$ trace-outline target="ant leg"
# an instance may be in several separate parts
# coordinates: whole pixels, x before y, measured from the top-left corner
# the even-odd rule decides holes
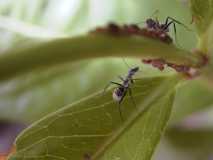
[[[181,25],[186,26],[184,24],[177,20],[169,16],[167,17],[168,21],[170,18],[171,21]]]
[[[191,31],[191,29],[189,29],[186,25],[179,21],[173,18],[168,16],[167,18],[171,20],[173,23],[177,23],[177,24],[181,25],[189,31]]]
[[[119,112],[120,116],[122,121],[124,121],[124,119],[122,115],[121,108],[121,103],[122,103],[124,98],[126,95],[127,91],[125,90],[123,95],[122,95],[121,99],[118,104]]]
[[[164,30],[167,30],[171,24],[175,24],[176,23],[172,21],[170,22],[166,22],[164,28]],[[175,30],[176,30],[176,29],[175,28]]]
[[[136,103],[132,95],[132,91],[130,87],[128,90],[128,91],[131,99],[133,103],[135,108],[137,108]]]
[[[188,27],[179,21],[175,20],[174,18],[168,17],[167,16],[165,24],[167,29],[171,24],[175,24],[176,23],[183,26],[188,29]],[[171,20],[170,22],[168,21]]]
[[[169,26],[169,25],[173,24],[173,27],[175,36],[175,40],[178,45],[177,34],[176,23],[173,21],[172,21],[167,24],[167,29]]]
[[[124,82],[125,80],[123,77],[119,76],[118,77],[119,79]]]
[[[155,22],[155,26],[153,26],[154,29],[158,29],[158,28],[160,25],[160,23],[157,17],[156,16]]]
[[[123,85],[119,83],[111,81],[105,86],[105,87],[103,91],[103,96],[109,86],[113,84],[115,84],[115,85],[123,87]]]
[[[177,44],[177,36],[176,23],[173,21],[172,21],[168,23],[167,24],[168,20],[166,23],[167,23],[164,28],[164,30],[167,30],[172,23],[173,25],[174,32],[175,36],[175,40]],[[167,17],[167,19],[168,19],[168,18]]]
[[[122,115],[121,108],[121,102],[118,103],[119,114],[123,123],[124,119]]]
[[[165,23],[163,23],[167,26],[171,25],[171,23],[177,23],[183,25],[185,25],[171,17],[168,16],[166,19]],[[168,21],[171,20],[170,22]]]
[[[177,30],[176,29],[176,24],[174,22],[173,25],[175,36],[176,37]]]
[[[132,82],[132,80],[134,84],[134,81],[141,80],[141,78],[134,78],[130,81]]]
[[[130,80],[131,84],[133,84],[135,80],[142,80],[138,78],[135,79],[136,78],[133,79],[132,77]]]
[[[123,87],[125,87],[121,84],[116,82],[110,81],[111,84],[113,84]]]
[[[164,23],[167,27],[168,23],[168,22],[170,18],[168,17],[167,16],[165,23]]]
[[[175,39],[176,43],[178,43],[177,39],[177,35],[176,32],[177,34],[176,25],[174,22],[173,25],[175,35]]]
[[[175,35],[175,39],[177,42],[177,36],[176,23],[173,21],[169,22],[165,27],[166,30],[172,23],[173,25],[173,27]],[[167,17],[167,19],[168,19],[168,18]]]

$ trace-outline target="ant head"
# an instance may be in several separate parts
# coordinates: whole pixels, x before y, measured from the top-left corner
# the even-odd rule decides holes
[[[139,67],[135,67],[131,69],[131,72],[137,72],[139,69]]]
[[[156,21],[154,19],[150,18],[146,20],[146,23],[148,28],[152,28],[156,25]]]
[[[119,33],[120,29],[118,25],[114,23],[109,23],[108,26],[108,31],[111,33],[116,33],[114,34]]]

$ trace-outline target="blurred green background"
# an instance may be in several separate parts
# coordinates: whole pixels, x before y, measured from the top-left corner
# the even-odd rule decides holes
[[[104,25],[110,22],[115,22],[119,24],[134,23],[138,23],[142,27],[146,18],[149,18],[157,9],[159,12],[156,16],[163,22],[167,16],[173,17],[188,26],[193,31],[188,31],[181,26],[177,26],[177,46],[189,50],[196,47],[197,39],[194,27],[191,23],[190,6],[188,0],[59,0],[0,0],[0,54],[4,54],[4,51],[21,47],[25,47],[51,39],[81,35],[98,26]],[[122,60],[118,58],[114,59],[98,59],[62,65],[44,69],[37,69],[17,77],[0,83],[0,120],[11,125],[15,123],[16,129],[28,125],[55,110],[89,95],[104,88],[107,83],[119,75],[123,75],[128,69]],[[156,160],[210,160],[213,155],[213,117],[212,105],[213,103],[213,92],[205,81],[197,79],[179,86],[176,99],[174,104],[175,108],[166,134],[158,148],[153,158]],[[142,66],[143,70],[143,76],[155,76],[165,74],[169,74],[173,71],[167,70],[161,72],[149,66],[142,65],[139,60],[127,60],[131,66],[138,65]],[[0,150],[5,151],[4,146],[10,144],[13,140],[14,136],[10,137],[3,133],[11,127],[2,127],[0,126]],[[9,138],[5,143],[1,143],[5,139]],[[171,34],[174,38],[174,33],[172,29]],[[13,129],[10,131],[16,133]]]

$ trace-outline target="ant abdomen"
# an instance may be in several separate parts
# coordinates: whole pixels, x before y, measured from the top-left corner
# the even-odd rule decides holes
[[[124,93],[124,88],[120,87],[116,88],[115,88],[113,92],[113,95],[112,96],[114,101],[119,102],[121,101]]]

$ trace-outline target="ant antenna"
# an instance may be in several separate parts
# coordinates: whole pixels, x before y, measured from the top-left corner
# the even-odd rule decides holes
[[[157,8],[157,11],[156,9],[150,17],[154,17],[156,15],[160,13],[160,12]],[[157,15],[155,18],[157,19]]]
[[[128,69],[132,68],[130,66],[125,59],[126,58],[122,58],[122,59],[124,63],[128,68]]]
[[[138,25],[144,23],[146,23],[146,21],[142,21],[134,24]]]
[[[159,10],[158,9],[156,10],[152,13],[150,17],[154,17],[155,15],[159,14]],[[142,21],[135,24],[138,25],[142,23],[146,23],[146,21]],[[158,20],[157,15],[155,18],[157,22]]]
[[[127,62],[125,58],[122,58],[122,59],[124,63],[127,67],[128,69],[132,69],[133,67],[130,66]],[[140,70],[138,72],[142,73]],[[120,76],[119,78],[122,80]],[[136,80],[135,78],[134,80]]]

